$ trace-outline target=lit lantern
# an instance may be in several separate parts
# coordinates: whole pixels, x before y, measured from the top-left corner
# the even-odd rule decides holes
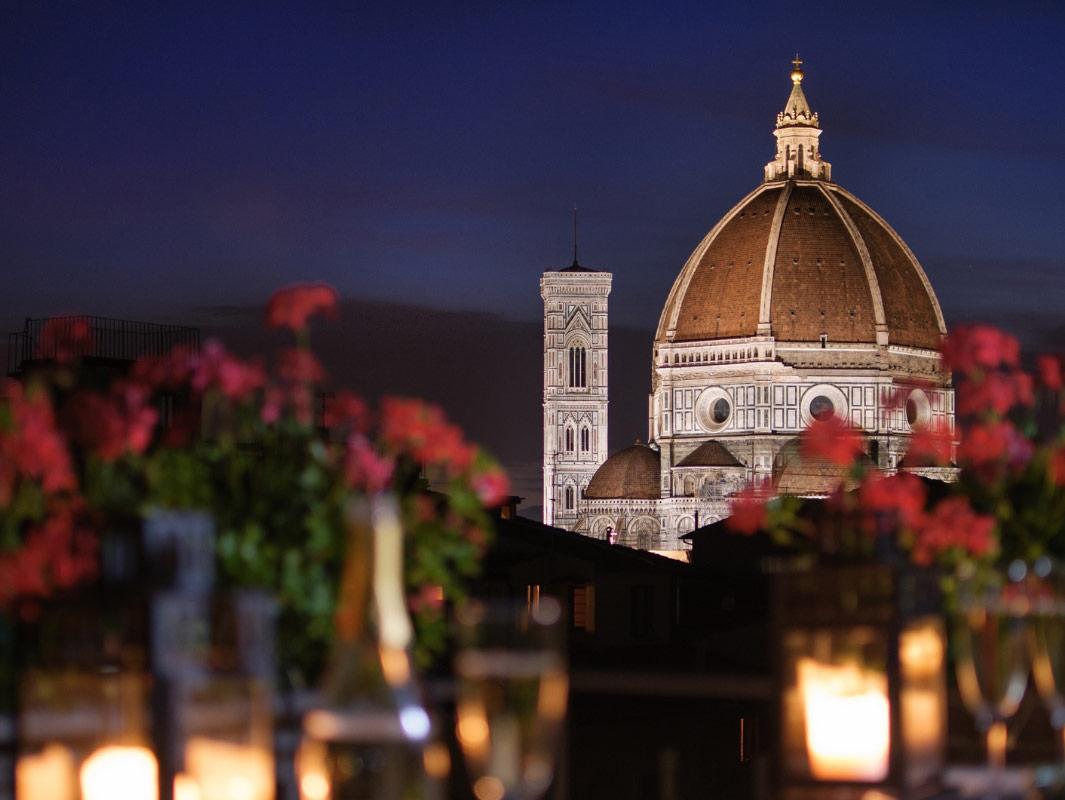
[[[34,646],[34,666],[19,669],[16,779],[19,800],[271,800],[276,792],[273,750],[274,600],[256,591],[218,592],[211,585],[214,554],[210,520],[198,514],[156,514],[146,526],[142,549],[149,557],[124,583],[105,584],[107,591],[86,590],[85,595],[45,604],[34,626],[20,635]],[[104,564],[124,561],[104,556]],[[150,576],[154,585],[139,585]]]
[[[775,617],[777,629],[780,715],[779,796],[783,800],[868,800],[908,800],[925,795],[943,767],[946,739],[945,636],[935,575],[877,565],[822,568],[778,574],[775,578]]]

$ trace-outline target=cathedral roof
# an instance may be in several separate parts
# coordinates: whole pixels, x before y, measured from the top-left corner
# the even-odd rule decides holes
[[[678,467],[739,467],[743,466],[724,445],[715,440],[709,440],[701,445],[677,464]]]
[[[946,330],[938,301],[920,263],[899,236],[878,214],[852,194],[826,179],[829,165],[819,159],[817,117],[810,111],[800,85],[801,73],[795,68],[792,94],[774,132],[778,139],[777,160],[766,166],[767,180],[729,211],[695,249],[675,282],[662,312],[656,337],[656,343],[700,341],[771,334],[777,341],[819,343],[824,335],[829,343],[888,344],[935,350]]]
[[[662,495],[659,487],[660,479],[660,455],[655,449],[638,442],[610,456],[596,471],[584,492],[584,497],[588,499],[659,499]]]

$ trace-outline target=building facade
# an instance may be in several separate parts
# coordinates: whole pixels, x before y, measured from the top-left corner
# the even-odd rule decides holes
[[[789,99],[775,121],[776,156],[764,167],[764,180],[713,227],[684,264],[666,300],[653,344],[648,444],[637,443],[611,456],[592,477],[578,501],[575,515],[558,523],[600,539],[611,534],[624,544],[663,552],[685,549],[680,535],[727,516],[730,497],[750,481],[780,493],[818,496],[842,478],[835,466],[800,458],[796,437],[815,419],[835,416],[864,431],[867,457],[888,474],[900,468],[912,433],[925,425],[954,431],[954,399],[949,377],[941,368],[938,349],[946,330],[939,302],[921,265],[897,233],[869,206],[831,180],[832,168],[821,156],[819,117],[810,109],[802,87],[804,74],[796,60]]]

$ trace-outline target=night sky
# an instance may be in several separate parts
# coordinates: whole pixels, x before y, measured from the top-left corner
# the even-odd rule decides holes
[[[199,325],[245,350],[257,347],[258,308],[278,285],[301,279],[329,280],[346,298],[343,324],[316,332],[338,381],[372,394],[408,391],[436,399],[515,470],[523,494],[534,492],[540,443],[540,272],[570,261],[570,208],[580,205],[582,262],[613,271],[611,437],[615,448],[644,433],[651,333],[670,285],[690,251],[723,213],[758,183],[773,150],[772,124],[788,95],[790,60],[797,50],[805,61],[805,91],[825,130],[820,143],[836,180],[878,210],[907,240],[933,281],[949,321],[987,319],[1013,328],[1033,349],[1065,342],[1065,101],[1065,6],[1055,3],[744,4],[703,2],[670,4],[362,3],[263,9],[87,4],[81,8],[33,2],[0,6],[0,325],[14,331],[25,317],[77,312]]]

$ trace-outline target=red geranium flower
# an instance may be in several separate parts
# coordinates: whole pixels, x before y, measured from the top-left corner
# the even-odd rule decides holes
[[[958,386],[957,411],[964,416],[972,416],[981,415],[989,411],[1001,416],[1016,406],[1030,406],[1034,401],[1032,379],[1029,374],[1021,372],[1007,373],[993,371],[984,374],[980,377],[964,381]]]
[[[926,488],[920,478],[908,473],[900,473],[886,478],[877,472],[868,476],[862,483],[859,494],[863,510],[876,514],[897,512],[899,523],[908,527],[918,524],[922,517],[927,496]]]
[[[9,466],[4,471],[6,476],[0,483],[13,482],[16,471],[39,481],[46,492],[58,492],[75,488],[76,483],[66,442],[58,430],[50,398],[42,391],[25,392],[12,380],[4,388],[8,399],[11,429],[6,436],[0,436],[0,461],[8,462]]]
[[[1020,347],[1017,339],[994,327],[981,325],[955,327],[943,344],[942,351],[944,366],[949,369],[965,373],[996,368],[1000,366],[1017,367],[1019,360]]]
[[[941,500],[916,531],[912,556],[917,564],[926,566],[931,564],[937,555],[955,549],[973,557],[981,557],[992,552],[996,544],[994,533],[995,521],[993,517],[975,514],[966,498],[954,496]]]
[[[308,318],[317,313],[322,313],[331,318],[336,317],[338,302],[338,294],[334,288],[324,283],[306,283],[288,286],[275,292],[268,302],[266,317],[267,323],[270,327],[287,327],[297,332],[306,328]]]
[[[975,425],[967,428],[963,431],[958,449],[959,461],[964,464],[979,468],[999,464],[1007,464],[1015,468],[1023,467],[1033,455],[1034,446],[1008,421],[997,422]]]
[[[330,429],[344,427],[349,427],[354,430],[361,431],[365,430],[367,424],[369,413],[366,402],[353,392],[346,390],[340,390],[333,395],[325,398],[324,407],[324,426]]]
[[[762,530],[766,526],[768,519],[766,504],[768,498],[766,493],[753,485],[748,485],[743,491],[733,497],[730,503],[730,515],[725,521],[727,527],[738,534],[752,535]]]
[[[809,458],[824,458],[839,466],[851,466],[863,451],[862,441],[859,431],[834,415],[823,419],[815,419],[808,428],[802,432],[802,456]]]
[[[380,455],[364,436],[355,434],[348,438],[345,462],[345,476],[348,484],[353,488],[360,489],[372,494],[383,491],[390,484],[394,468],[393,459]]]
[[[323,381],[326,376],[325,370],[315,355],[305,348],[290,347],[281,351],[278,358],[277,373],[282,379],[299,383],[317,383]]]
[[[510,494],[510,483],[506,474],[500,467],[495,466],[476,474],[472,478],[472,485],[482,505],[488,508],[494,508],[502,504]]]
[[[1050,454],[1049,469],[1049,473],[1052,481],[1059,486],[1065,486],[1065,446],[1059,446]]]
[[[453,475],[463,472],[471,466],[476,455],[476,448],[466,442],[460,429],[448,423],[441,409],[418,400],[399,398],[385,398],[381,404],[381,436],[386,445],[401,452],[407,453],[415,460],[425,465],[442,467]]]
[[[905,455],[906,465],[910,467],[934,466],[940,467],[949,465],[953,446],[954,437],[949,430],[941,425],[917,429],[911,437],[909,447]]]
[[[1037,359],[1037,368],[1040,382],[1045,388],[1056,392],[1061,390],[1065,384],[1063,377],[1062,364],[1059,356],[1051,355],[1040,355]]]

